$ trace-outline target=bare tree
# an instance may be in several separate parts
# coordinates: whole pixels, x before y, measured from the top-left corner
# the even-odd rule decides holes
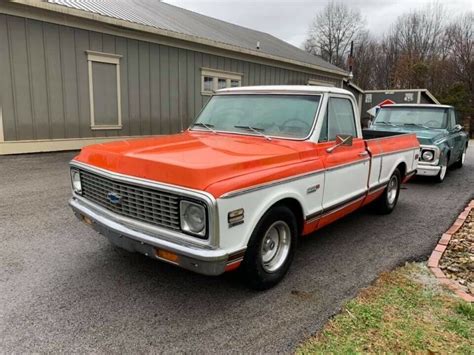
[[[399,17],[392,29],[390,35],[401,51],[411,58],[423,61],[440,55],[441,51],[445,26],[445,20],[446,16],[442,5],[436,2],[427,4],[423,9],[410,12]]]
[[[465,84],[471,92],[474,92],[474,44],[473,40],[474,28],[474,12],[469,12],[457,18],[446,30],[447,36],[451,41],[449,57],[453,66],[453,73],[457,80]]]
[[[369,32],[365,31],[359,37],[358,43],[354,46],[354,59],[353,68],[354,82],[363,89],[375,89],[378,85],[376,78],[380,77],[378,68],[379,68],[381,46],[375,39],[370,36]],[[383,71],[381,71],[382,75]]]
[[[439,2],[433,2],[420,9],[408,12],[398,17],[386,35],[379,39],[373,37],[366,31],[359,11],[349,9],[346,5],[332,1],[318,14],[310,27],[309,36],[304,45],[308,52],[322,56],[325,60],[344,68],[351,41],[354,41],[354,80],[362,89],[392,89],[427,88],[443,103],[452,104],[467,117],[474,115],[474,13],[469,11],[451,20]]]
[[[440,4],[435,2],[427,5],[422,9],[409,12],[398,17],[388,34],[383,41],[384,54],[387,59],[386,68],[390,73],[391,77],[389,81],[392,87],[401,87],[406,88],[421,87],[425,87],[434,81],[433,71],[430,67],[433,63],[440,69],[440,63],[446,56],[447,37],[445,35],[445,16],[443,8]]]
[[[344,67],[346,57],[350,48],[351,41],[357,40],[363,31],[365,25],[359,10],[350,9],[343,3],[331,1],[325,7],[322,12],[318,13],[310,27],[308,37],[305,43],[305,50],[315,55],[318,55],[329,62],[340,67]]]

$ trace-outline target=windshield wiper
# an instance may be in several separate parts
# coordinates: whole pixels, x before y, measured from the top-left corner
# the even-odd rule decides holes
[[[210,124],[208,124],[200,122],[197,122],[192,125],[195,126],[203,127],[212,132],[215,134],[218,134],[216,133],[218,132],[213,129],[214,125]]]
[[[238,125],[233,126],[236,128],[249,130],[252,131],[257,134],[264,137],[265,139],[270,140],[271,140],[271,137],[268,136],[263,133],[264,129],[250,126]]]
[[[405,123],[404,126],[416,126],[425,128],[429,129],[430,127],[420,124],[410,123]]]

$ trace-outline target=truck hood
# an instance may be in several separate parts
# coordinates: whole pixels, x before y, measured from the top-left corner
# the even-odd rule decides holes
[[[386,125],[374,125],[370,127],[370,130],[385,131],[396,132],[411,133],[415,133],[420,144],[434,144],[438,140],[447,135],[446,130],[438,129],[427,129],[422,127],[412,126],[397,126],[397,127]]]
[[[204,190],[211,185],[217,182],[260,171],[289,165],[293,163],[304,163],[305,151],[315,147],[313,143],[273,139],[269,141],[261,137],[256,137],[239,135],[192,132],[188,131],[180,134],[167,136],[112,142],[85,147],[75,159],[76,161],[114,172],[164,183],[200,190]],[[310,159],[310,154],[305,155]]]

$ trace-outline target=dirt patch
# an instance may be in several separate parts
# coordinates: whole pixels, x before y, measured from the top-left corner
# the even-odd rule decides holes
[[[474,295],[474,209],[472,209],[460,229],[454,234],[453,234],[445,251],[440,261],[439,267],[440,267],[448,278],[455,280],[460,284],[465,292]]]

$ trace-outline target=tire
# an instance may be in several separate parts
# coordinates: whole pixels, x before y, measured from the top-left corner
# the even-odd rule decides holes
[[[447,174],[447,172],[448,168],[447,163],[449,160],[449,156],[447,156],[447,158],[445,162],[441,164],[440,165],[441,168],[439,172],[434,178],[435,182],[440,183],[441,183],[444,181]]]
[[[387,214],[391,213],[394,209],[398,201],[402,177],[398,167],[391,176],[389,182],[382,195],[375,201],[374,200],[373,209],[377,214]]]
[[[242,274],[246,283],[252,288],[258,290],[263,290],[271,288],[282,280],[286,274],[293,260],[297,242],[298,230],[295,216],[288,207],[281,205],[272,208],[263,216],[255,228],[249,241],[248,246],[241,267]]]
[[[465,156],[466,158],[467,145],[466,145],[460,155],[458,159],[452,166],[455,168],[462,168],[463,164],[464,166]]]

